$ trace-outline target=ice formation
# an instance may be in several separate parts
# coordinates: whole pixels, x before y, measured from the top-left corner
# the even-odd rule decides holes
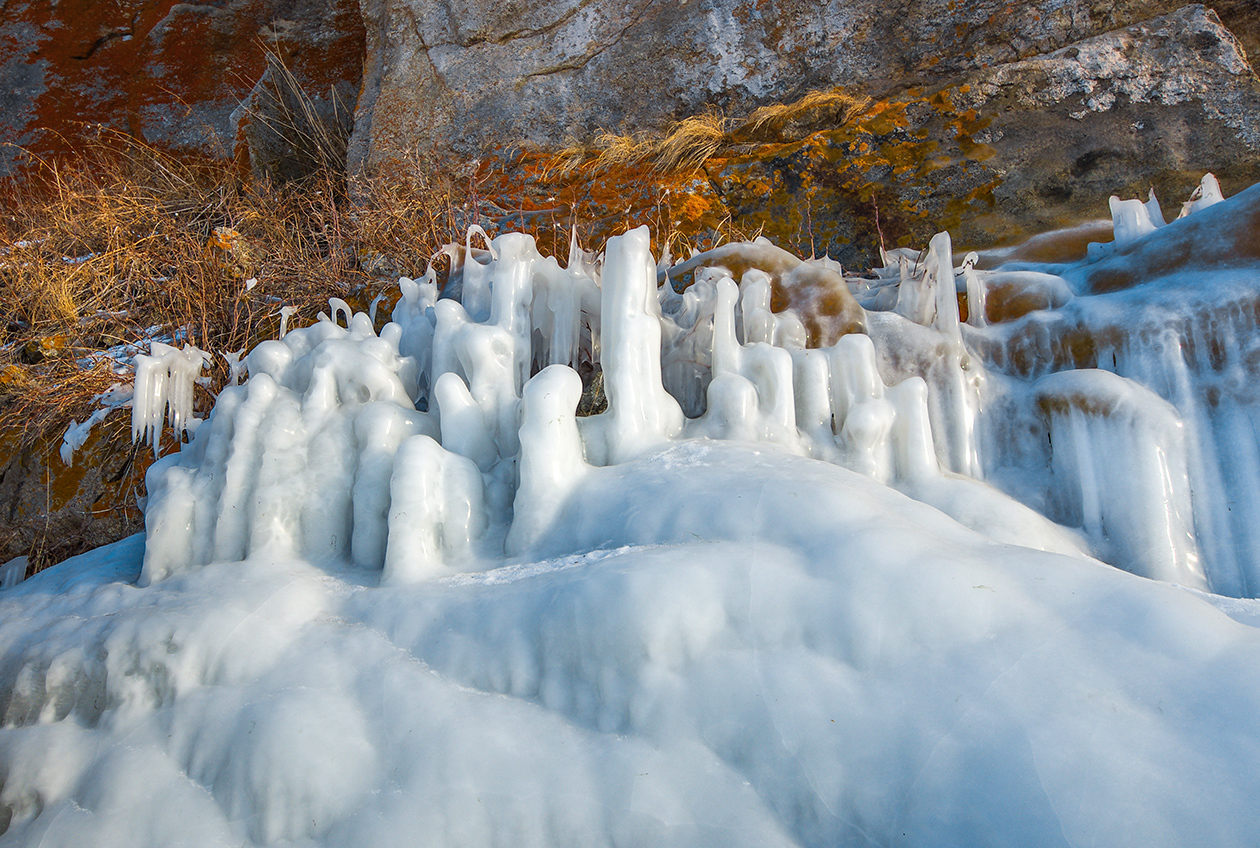
[[[94,426],[102,421],[116,409],[132,406],[132,387],[116,382],[106,391],[96,396],[92,401],[102,405],[90,414],[82,423],[72,420],[65,433],[59,452],[62,462],[68,467],[73,465],[74,455],[87,441]]]
[[[800,261],[764,241],[727,245],[673,266],[653,262],[646,228],[610,239],[601,257],[573,248],[567,267],[539,254],[531,236],[510,232],[490,241],[478,227],[452,249],[451,297],[439,297],[435,275],[403,280],[393,319],[377,337],[371,319],[336,299],[318,324],[261,345],[248,355],[249,383],[225,390],[204,433],[151,471],[145,583],[211,561],[238,560],[259,552],[354,562],[395,581],[439,575],[528,550],[587,468],[625,463],[680,440],[703,438],[762,443],[850,468],[932,504],[996,540],[1091,554],[1139,574],[1239,596],[1260,588],[1260,528],[1251,492],[1260,490],[1260,464],[1247,371],[1253,359],[1228,360],[1250,328],[1254,269],[1219,271],[1210,290],[1192,282],[1192,257],[1109,295],[1093,294],[1092,276],[1121,254],[1138,267],[1168,233],[1180,239],[1227,229],[1256,205],[1254,189],[1225,204],[1210,174],[1175,225],[1166,225],[1156,199],[1111,202],[1116,239],[1076,265],[1012,265],[980,270],[976,253],[956,265],[948,233],[937,235],[922,255],[897,250],[869,277],[847,277],[826,263]],[[201,354],[163,350],[139,364],[135,432],[150,439],[164,401],[176,426],[188,418],[188,379]],[[579,418],[580,372],[601,379],[607,410]],[[774,297],[806,307],[813,338],[795,310],[771,311]],[[681,294],[665,281],[689,276]]]
[[[132,401],[132,440],[147,441],[157,453],[159,436],[165,419],[179,439],[187,431],[195,427],[193,412],[194,385],[210,355],[189,344],[181,350],[169,345],[154,341],[149,355],[136,355],[134,359],[135,379]]]
[[[1114,239],[1075,263],[993,263],[993,253],[956,256],[945,232],[923,250],[891,249],[873,272],[852,276],[826,260],[800,260],[762,240],[723,246],[678,263],[653,260],[645,228],[612,238],[598,257],[573,244],[564,267],[521,232],[489,239],[478,228],[446,250],[451,270],[441,292],[434,271],[406,279],[385,328],[335,299],[320,320],[250,350],[245,383],[227,386],[189,443],[150,468],[145,537],[30,579],[0,595],[0,844],[600,845],[1250,844],[1260,830],[1260,604],[1244,598],[1260,593],[1260,340],[1260,186],[1225,200],[1210,177],[1169,224],[1155,201],[1112,201]],[[157,348],[137,363],[136,438],[188,421],[201,351]]]

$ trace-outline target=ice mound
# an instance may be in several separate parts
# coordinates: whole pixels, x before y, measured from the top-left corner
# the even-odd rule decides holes
[[[457,845],[760,846],[1050,844],[1099,839],[1115,845],[1243,844],[1260,829],[1254,798],[1260,787],[1260,632],[1232,620],[1198,595],[1084,559],[994,543],[866,476],[771,447],[694,440],[586,474],[527,557],[416,584],[378,586],[359,569],[268,559],[211,564],[143,589],[129,584],[141,567],[138,546],[88,555],[0,594],[0,760],[7,767],[0,797],[6,843],[18,845]],[[1256,618],[1255,602],[1231,601],[1233,616]]]
[[[248,381],[226,388],[187,446],[151,466],[144,537],[63,565],[0,594],[0,845],[708,845],[1249,844],[1260,831],[1260,640],[1256,594],[1260,575],[1260,430],[1256,429],[1260,273],[1248,238],[1260,191],[1223,199],[1207,180],[1181,217],[1167,224],[1156,200],[1115,202],[1114,240],[1075,263],[959,261],[945,232],[923,250],[888,250],[881,268],[856,276],[825,260],[799,260],[764,242],[728,245],[678,263],[653,260],[645,228],[611,239],[599,256],[573,245],[564,267],[521,232],[448,248],[452,269],[441,292],[434,272],[400,282],[401,296],[384,328],[337,300],[314,326],[289,330],[247,354]],[[149,439],[164,419],[184,423],[202,352],[156,349],[135,386],[136,437]]]

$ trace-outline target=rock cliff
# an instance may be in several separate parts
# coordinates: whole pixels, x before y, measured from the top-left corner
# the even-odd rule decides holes
[[[354,149],[359,161],[376,162],[409,147],[435,142],[477,156],[488,144],[524,141],[551,147],[604,130],[661,129],[668,122],[714,105],[734,114],[797,97],[809,90],[839,85],[881,98],[913,86],[934,87],[981,70],[1028,60],[1177,10],[1182,4],[1165,0],[1063,0],[1048,4],[1009,4],[1005,0],[882,2],[871,0],[706,0],[609,2],[605,0],[514,0],[490,5],[476,0],[362,0],[368,55]],[[1227,22],[1253,34],[1260,15],[1251,3],[1222,4]]]

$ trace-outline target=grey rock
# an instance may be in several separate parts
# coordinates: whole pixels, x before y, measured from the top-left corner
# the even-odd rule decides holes
[[[435,147],[468,156],[523,142],[552,148],[605,131],[652,130],[711,105],[738,115],[768,103],[792,99],[811,89],[842,85],[880,98],[912,86],[932,86],[986,68],[1023,61],[1175,10],[1179,4],[1165,0],[1061,0],[1040,4],[1012,4],[995,0],[823,0],[674,0],[513,0],[494,4],[477,0],[361,0],[367,39],[364,86],[351,147],[351,163],[369,167],[413,149]],[[1235,18],[1251,27],[1260,17],[1253,2],[1226,2]]]

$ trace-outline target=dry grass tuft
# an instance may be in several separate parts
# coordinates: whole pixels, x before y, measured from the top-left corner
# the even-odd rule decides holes
[[[664,137],[657,145],[652,158],[656,169],[662,172],[694,171],[702,167],[706,161],[719,152],[727,141],[726,127],[727,121],[718,111],[709,111],[700,115],[687,118],[672,125]]]
[[[349,138],[353,127],[353,100],[347,93],[330,87],[326,97],[314,98],[309,93],[278,52],[263,44],[263,51],[267,61],[267,70],[245,104],[246,119],[255,126],[246,130],[252,137],[252,146],[262,159],[252,163],[254,170],[280,180],[300,179],[315,174],[332,175],[341,173],[344,169]]]
[[[674,123],[660,136],[643,133],[628,135],[600,132],[591,145],[569,144],[553,158],[549,170],[564,176],[585,170],[596,172],[646,166],[658,173],[692,172],[701,169],[708,160],[718,155],[746,153],[759,144],[784,143],[800,140],[816,131],[841,127],[863,114],[871,103],[869,98],[855,96],[839,87],[811,92],[791,103],[763,106],[741,121],[732,121],[713,109]]]
[[[871,104],[870,98],[854,96],[842,88],[835,88],[810,92],[798,100],[785,104],[773,104],[757,109],[731,133],[734,138],[761,141],[789,142],[798,140],[819,129],[843,126],[862,114]]]

